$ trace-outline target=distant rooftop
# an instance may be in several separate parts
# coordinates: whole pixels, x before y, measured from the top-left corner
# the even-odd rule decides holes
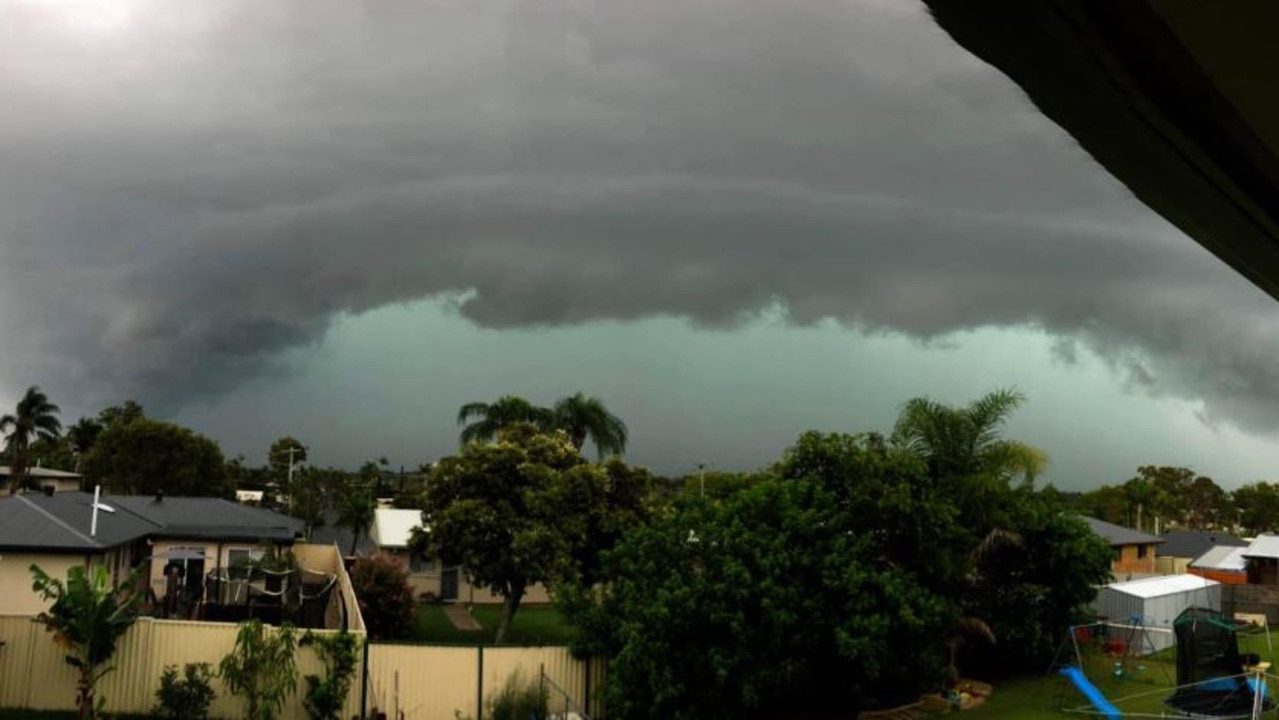
[[[1263,534],[1256,537],[1242,555],[1249,558],[1279,559],[1279,536],[1267,534]]]
[[[1247,561],[1245,555],[1248,547],[1232,546],[1217,546],[1210,549],[1189,563],[1189,567],[1204,570],[1214,570],[1236,572],[1246,571]]]
[[[1246,547],[1248,542],[1228,533],[1212,531],[1187,531],[1180,530],[1165,532],[1160,536],[1165,542],[1158,548],[1157,555],[1186,558],[1197,558],[1216,546]]]
[[[27,475],[32,478],[59,479],[81,479],[83,476],[77,473],[47,468],[35,467],[27,468]],[[12,474],[12,470],[10,466],[0,465],[0,477],[7,477]]]
[[[420,510],[408,509],[378,508],[375,512],[375,519],[373,527],[373,539],[380,547],[389,548],[404,548],[408,546],[412,530],[422,525],[422,514]]]
[[[1137,545],[1163,543],[1162,539],[1154,536],[1091,517],[1081,516],[1084,521],[1099,535],[1105,539],[1113,547],[1129,545]]]

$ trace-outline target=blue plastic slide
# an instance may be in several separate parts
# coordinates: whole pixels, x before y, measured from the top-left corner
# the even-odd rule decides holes
[[[1116,707],[1107,700],[1078,667],[1068,665],[1060,670],[1059,673],[1071,680],[1081,693],[1091,702],[1095,709],[1109,720],[1117,720],[1123,715]]]

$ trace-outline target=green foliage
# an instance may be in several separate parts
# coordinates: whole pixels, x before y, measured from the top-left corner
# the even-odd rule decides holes
[[[176,666],[172,665],[166,667],[161,677],[161,684],[156,693],[157,704],[152,713],[158,717],[173,720],[203,720],[209,717],[209,709],[216,695],[212,686],[213,672],[210,665],[206,663],[186,663],[180,676]]]
[[[734,718],[762,705],[802,705],[811,697],[842,704],[886,694],[891,698],[910,696],[922,680],[935,679],[940,671],[937,637],[955,618],[947,602],[926,591],[916,575],[880,561],[870,538],[854,533],[839,513],[835,496],[814,482],[767,480],[715,504],[691,501],[649,525],[634,528],[605,558],[608,586],[566,588],[561,601],[568,617],[584,631],[579,650],[610,656],[607,691],[609,711],[623,718]]]
[[[127,400],[122,404],[108,407],[99,412],[98,419],[99,424],[105,429],[114,426],[128,424],[146,417],[143,406],[132,400]]]
[[[55,643],[66,652],[66,662],[77,670],[77,709],[80,718],[97,718],[104,701],[96,695],[96,685],[112,668],[107,664],[116,651],[118,640],[136,620],[136,609],[144,597],[134,591],[141,568],[134,571],[120,584],[113,586],[106,568],[100,564],[88,571],[82,566],[70,567],[66,582],[53,578],[33,563],[29,568],[33,578],[32,590],[45,601],[52,601],[51,606],[34,619],[53,634]]]
[[[1074,504],[1079,512],[1099,519],[1153,533],[1157,520],[1161,528],[1177,527],[1207,530],[1232,527],[1237,519],[1236,509],[1238,496],[1231,497],[1210,478],[1199,475],[1191,468],[1164,466],[1140,466],[1136,476],[1118,486],[1106,485],[1080,495]],[[1269,529],[1273,524],[1262,524],[1259,529]]]
[[[426,531],[414,534],[412,550],[465,569],[471,582],[505,599],[506,612],[497,632],[497,642],[502,643],[528,586],[593,573],[598,565],[595,555],[648,513],[644,498],[650,480],[647,474],[618,465],[600,466],[586,462],[564,433],[545,434],[530,425],[518,425],[503,431],[499,442],[466,444],[459,455],[441,460],[432,471],[422,498]]]
[[[528,720],[532,718],[547,718],[548,695],[546,689],[538,682],[524,683],[521,673],[517,671],[508,678],[501,690],[487,700],[488,709],[484,716],[493,720]]]
[[[15,493],[24,483],[29,464],[30,445],[38,439],[55,440],[60,436],[61,424],[57,417],[60,411],[37,386],[31,386],[16,405],[14,413],[0,416],[0,433],[4,438],[6,451],[10,458],[10,494]]]
[[[1263,482],[1255,482],[1238,487],[1232,494],[1233,505],[1238,509],[1238,521],[1245,533],[1254,534],[1273,531],[1279,525],[1279,483]]]
[[[336,522],[338,526],[351,528],[352,532],[352,539],[349,555],[355,555],[360,536],[367,533],[374,520],[377,504],[372,492],[372,484],[355,485],[351,484],[341,489],[337,496],[336,508],[337,514]]]
[[[377,556],[370,558],[359,558],[353,564],[350,571],[351,582],[370,638],[382,640],[408,638],[411,632],[414,620],[414,603],[412,590],[408,582],[408,573],[400,563],[388,558]]]
[[[151,494],[161,491],[177,496],[206,496],[230,498],[234,496],[234,487],[227,476],[222,452],[215,442],[184,427],[144,418],[110,425],[99,436],[85,463],[86,473],[117,492],[128,494]]]
[[[457,424],[464,427],[459,439],[463,445],[477,442],[486,442],[496,439],[502,431],[521,424],[528,424],[543,428],[549,423],[550,411],[534,405],[522,398],[510,395],[501,397],[493,403],[474,402],[463,405],[459,410],[457,417]]]
[[[230,693],[243,698],[246,705],[246,720],[275,720],[279,715],[287,698],[296,692],[297,686],[295,658],[296,634],[289,624],[273,630],[255,619],[240,624],[234,650],[220,661],[219,676]]]
[[[552,408],[539,407],[518,396],[504,396],[492,403],[474,402],[463,405],[458,412],[457,423],[464,428],[459,438],[463,445],[475,442],[489,442],[499,437],[506,430],[522,424],[532,425],[545,432],[563,431],[579,452],[588,438],[594,444],[601,462],[605,457],[624,453],[629,431],[622,419],[610,412],[600,399],[579,392],[558,400]]]
[[[598,457],[601,461],[607,456],[624,454],[629,432],[624,422],[608,410],[600,399],[579,393],[559,399],[550,411],[549,428],[566,432],[576,448],[580,451],[588,437],[596,447]]]
[[[284,436],[273,442],[268,450],[268,466],[273,477],[279,482],[285,482],[288,478],[290,461],[296,466],[307,461],[307,448],[296,438],[292,436]]]
[[[319,634],[308,631],[302,638],[300,645],[312,647],[326,668],[326,676],[306,675],[304,679],[306,686],[304,705],[309,716],[316,720],[340,720],[357,667],[359,648],[358,638],[344,630],[334,634]]]
[[[1054,489],[1036,490],[1032,481],[1045,462],[1043,454],[999,435],[1001,423],[1022,397],[1002,391],[959,409],[920,399],[906,403],[891,442],[877,435],[804,433],[771,472],[705,498],[687,492],[653,522],[631,529],[603,560],[602,585],[580,582],[558,588],[558,599],[568,619],[580,629],[578,649],[610,658],[607,689],[610,712],[622,718],[673,717],[737,717],[752,710],[891,705],[938,686],[958,662],[993,670],[1020,669],[1047,661],[1055,640],[1109,575],[1110,548],[1067,508]]]

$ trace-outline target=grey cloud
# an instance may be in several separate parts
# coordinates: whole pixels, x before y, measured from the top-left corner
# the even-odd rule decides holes
[[[998,75],[951,44],[918,7],[899,3],[651,2],[629,3],[209,3],[194,9],[162,2],[132,4],[118,27],[77,27],[55,11],[23,4],[1,36],[17,61],[0,66],[0,181],[0,305],[33,311],[3,314],[0,333],[24,339],[0,379],[62,383],[89,398],[135,396],[166,408],[225,391],[248,377],[283,371],[279,352],[320,341],[333,317],[427,296],[458,296],[460,312],[479,325],[502,328],[677,314],[709,327],[729,325],[780,304],[796,324],[831,318],[868,332],[898,331],[929,340],[979,325],[1036,326],[1060,336],[1059,358],[1090,347],[1144,392],[1204,400],[1204,417],[1263,432],[1279,428],[1279,322],[1271,301],[1136,203]]]

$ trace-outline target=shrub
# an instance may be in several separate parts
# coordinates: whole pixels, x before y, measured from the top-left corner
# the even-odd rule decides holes
[[[518,671],[509,677],[502,689],[487,701],[488,711],[485,716],[494,720],[524,720],[547,717],[547,692],[539,682],[524,684],[522,674]]]
[[[414,620],[414,607],[413,594],[408,582],[408,573],[400,563],[380,557],[358,559],[352,566],[350,577],[370,639],[400,639],[408,637]]]
[[[243,698],[247,706],[246,720],[276,720],[287,697],[296,692],[295,635],[292,626],[284,625],[272,633],[257,619],[240,624],[235,646],[232,652],[222,659],[219,668],[219,675],[230,692]]]
[[[208,717],[209,708],[216,696],[211,683],[213,676],[212,667],[206,663],[189,663],[184,666],[181,677],[173,664],[166,667],[161,678],[161,686],[156,693],[157,705],[153,711],[153,715],[171,720],[203,720]]]

